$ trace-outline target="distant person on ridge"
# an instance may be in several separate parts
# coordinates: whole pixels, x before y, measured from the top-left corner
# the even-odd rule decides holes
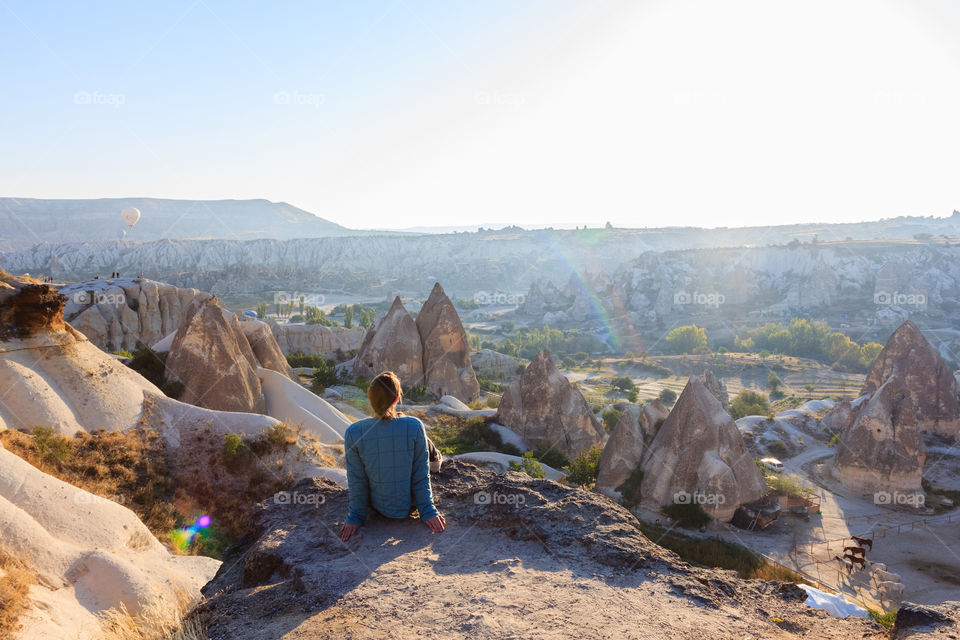
[[[440,469],[442,458],[435,446],[427,437],[424,426],[419,419],[398,414],[397,410],[402,394],[400,379],[389,370],[378,375],[371,381],[367,394],[376,417],[364,419],[354,423],[347,429],[344,438],[349,497],[349,512],[340,537],[345,542],[365,523],[368,508],[388,518],[405,519],[416,509],[422,521],[435,533],[443,532],[447,523],[434,505],[429,473]]]

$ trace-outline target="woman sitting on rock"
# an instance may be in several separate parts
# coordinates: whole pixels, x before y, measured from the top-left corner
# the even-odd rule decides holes
[[[340,537],[345,542],[364,524],[369,506],[373,511],[389,518],[406,519],[416,508],[422,521],[434,532],[444,532],[446,522],[434,505],[429,475],[430,470],[439,471],[443,459],[433,443],[427,438],[423,424],[419,419],[398,414],[397,407],[402,395],[400,380],[394,373],[387,371],[373,378],[368,390],[368,398],[376,417],[364,419],[354,423],[347,429],[344,440],[349,496],[349,512]]]

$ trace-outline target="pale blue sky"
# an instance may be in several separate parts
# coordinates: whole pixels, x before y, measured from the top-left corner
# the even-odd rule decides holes
[[[942,1],[844,0],[789,2],[770,0],[605,1],[349,2],[52,2],[0,0],[0,196],[81,197],[265,198],[286,201],[349,227],[383,227],[477,223],[668,225],[732,225],[795,221],[861,220],[905,214],[946,215],[960,206],[960,14],[957,3]]]

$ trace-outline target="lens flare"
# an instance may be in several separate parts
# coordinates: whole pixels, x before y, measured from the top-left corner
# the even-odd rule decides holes
[[[188,527],[176,529],[171,532],[171,539],[174,545],[181,551],[186,551],[190,546],[199,534],[200,534],[211,525],[211,519],[209,515],[203,515],[198,518],[194,524]]]

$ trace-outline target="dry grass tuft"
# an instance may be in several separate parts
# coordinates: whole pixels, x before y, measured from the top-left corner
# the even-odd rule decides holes
[[[146,604],[137,615],[131,615],[123,606],[120,610],[112,609],[100,615],[103,631],[102,640],[208,640],[207,631],[197,618],[186,615],[192,607],[192,599],[183,594],[175,605],[157,598]]]
[[[36,578],[24,561],[14,558],[0,549],[0,640],[11,640],[20,628],[19,618],[21,614],[29,608],[28,594],[30,586],[36,582]]]
[[[175,525],[176,514],[171,504],[163,500],[171,491],[172,471],[168,458],[165,440],[158,432],[147,429],[138,429],[121,432],[101,430],[88,433],[79,432],[72,438],[65,437],[48,428],[38,428],[29,433],[13,430],[0,431],[0,442],[8,449],[42,471],[88,492],[120,503],[134,511],[152,532],[168,531]]]

